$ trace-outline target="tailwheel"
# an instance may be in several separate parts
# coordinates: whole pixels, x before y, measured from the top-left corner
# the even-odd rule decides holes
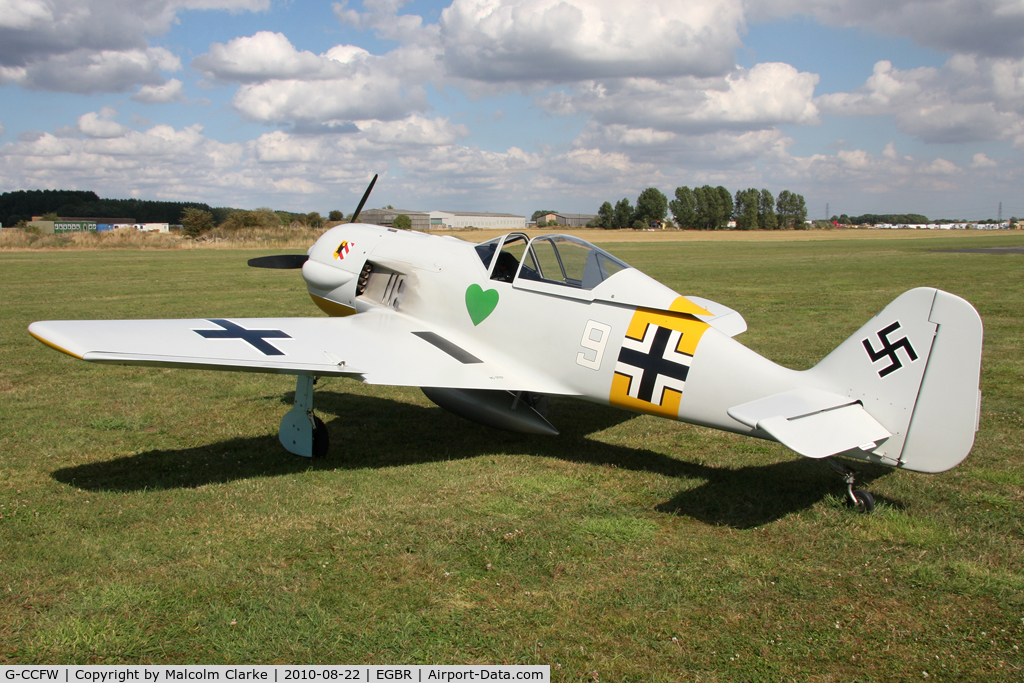
[[[857,511],[865,514],[873,511],[875,507],[875,502],[871,493],[867,491],[858,489],[854,489],[848,493],[847,499],[847,506],[852,509],[857,509]]]
[[[831,456],[824,459],[827,464],[841,476],[847,487],[846,496],[846,503],[848,508],[855,509],[859,512],[867,514],[872,512],[875,507],[875,501],[871,493],[867,491],[859,489],[854,489],[855,479],[858,472],[835,460]]]
[[[313,417],[314,423],[314,427],[312,443],[312,458],[317,459],[324,458],[329,451],[330,445],[329,433],[326,425],[323,420],[314,415]]]

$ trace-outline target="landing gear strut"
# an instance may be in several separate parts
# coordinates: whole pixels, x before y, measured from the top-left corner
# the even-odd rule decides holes
[[[848,507],[866,514],[872,512],[875,506],[875,502],[871,493],[867,491],[859,489],[854,489],[855,479],[858,472],[835,460],[831,456],[824,459],[833,470],[840,474],[847,486],[846,502]]]
[[[308,375],[298,375],[293,408],[283,418],[280,425],[279,436],[280,441],[286,450],[300,456],[314,458],[323,458],[329,450],[329,435],[325,422],[313,414],[313,388],[318,378]]]

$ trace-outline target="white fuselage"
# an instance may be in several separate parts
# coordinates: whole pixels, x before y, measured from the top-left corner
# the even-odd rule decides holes
[[[710,312],[633,268],[621,269],[589,289],[545,280],[527,279],[521,270],[510,282],[496,278],[494,258],[488,264],[480,255],[478,245],[453,238],[351,223],[331,229],[311,247],[304,271],[311,296],[324,310],[333,315],[357,314],[385,306],[425,323],[459,347],[495,361],[499,365],[518,369],[527,383],[522,390],[565,395],[736,432],[765,436],[727,415],[728,407],[764,396],[768,385],[775,391],[797,385],[799,373],[781,367],[752,352],[715,328]],[[474,321],[471,309],[478,299],[486,315]],[[368,262],[374,270],[360,288],[360,274]]]

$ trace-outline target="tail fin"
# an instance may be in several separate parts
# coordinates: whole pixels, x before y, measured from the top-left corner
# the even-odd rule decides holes
[[[973,445],[980,412],[979,383],[983,328],[978,312],[964,299],[934,288],[918,288],[902,294],[809,372],[817,388],[859,400],[865,410],[892,434],[869,453],[868,458],[919,472],[941,472],[956,466],[967,456]]]

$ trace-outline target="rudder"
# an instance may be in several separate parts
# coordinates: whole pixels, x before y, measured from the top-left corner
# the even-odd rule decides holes
[[[937,289],[929,320],[938,326],[918,399],[915,406],[908,434],[900,459],[902,467],[916,471],[933,473],[949,470],[964,460],[971,450],[980,419],[980,373],[983,333],[983,324],[976,310],[964,299]]]

